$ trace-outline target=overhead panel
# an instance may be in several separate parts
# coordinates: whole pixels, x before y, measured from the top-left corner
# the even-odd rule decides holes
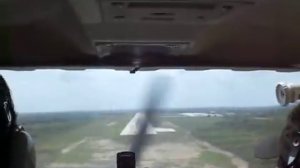
[[[105,22],[150,22],[183,23],[202,23],[205,21],[221,17],[234,10],[238,7],[249,5],[253,5],[255,3],[251,1],[226,1],[212,0],[190,1],[126,1],[101,1],[101,6],[103,13]]]

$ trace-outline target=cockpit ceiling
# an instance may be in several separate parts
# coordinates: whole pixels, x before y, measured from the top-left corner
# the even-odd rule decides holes
[[[297,70],[300,64],[300,31],[300,3],[296,0],[283,1],[275,0],[134,0],[50,0],[2,0],[0,4],[0,10],[3,14],[0,18],[0,66],[4,67],[69,66],[99,66],[116,68],[137,67],[153,68],[158,67],[232,67],[265,69],[290,68]]]

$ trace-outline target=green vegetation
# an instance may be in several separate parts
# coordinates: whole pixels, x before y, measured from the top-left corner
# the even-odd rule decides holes
[[[83,145],[78,145],[72,152],[62,155],[61,152],[62,149],[87,137],[92,138],[111,139],[123,143],[127,143],[127,139],[122,139],[119,135],[124,126],[129,120],[133,116],[129,115],[112,115],[83,120],[84,121],[76,120],[72,120],[72,116],[67,115],[64,120],[57,121],[53,120],[48,122],[23,122],[24,126],[30,133],[35,141],[36,146],[37,158],[37,164],[39,168],[44,166],[52,162],[58,162],[63,161],[67,163],[69,162],[76,163],[81,163],[86,161],[90,158],[91,150],[89,146]],[[107,124],[114,121],[117,121],[115,125],[111,126],[108,131]]]
[[[75,148],[72,152],[65,154],[60,154],[58,158],[54,161],[56,162],[71,163],[84,163],[88,161],[91,157],[91,151],[90,147],[83,145],[79,145],[79,146]]]
[[[96,152],[106,154],[106,150],[99,147],[94,147],[89,144],[90,140],[83,144],[79,144],[70,152],[62,154],[63,149],[86,138],[91,139],[95,141],[108,139],[119,144],[124,144],[128,147],[131,142],[132,137],[122,137],[118,135],[133,115],[131,114],[100,114],[87,113],[88,115],[81,113],[54,113],[52,114],[33,114],[20,116],[20,121],[30,133],[35,141],[37,154],[37,164],[39,168],[43,168],[53,162],[60,163],[86,163],[92,158],[92,154]],[[203,118],[199,117],[181,117],[176,114],[167,114],[173,117],[162,117],[162,123],[168,124],[161,127],[169,127],[173,124],[176,128],[176,133],[172,134],[161,134],[155,137],[149,136],[148,139],[154,140],[149,143],[161,143],[170,142],[181,143],[190,142],[192,138],[206,141],[224,150],[229,151],[249,162],[251,168],[268,168],[275,167],[276,160],[263,160],[255,159],[253,149],[255,142],[261,138],[270,135],[279,135],[284,124],[288,112],[268,111],[265,108],[263,113],[259,112],[240,112],[236,115],[221,118],[207,117]],[[199,167],[203,167],[203,163],[225,168],[232,168],[231,158],[220,153],[207,149],[203,145],[199,158],[195,160],[195,164],[200,164]]]
[[[251,168],[259,168],[274,167],[276,164],[276,160],[262,160],[254,158],[254,146],[257,141],[258,140],[264,137],[274,135],[279,135],[285,123],[285,120],[287,113],[269,113],[268,115],[264,114],[264,118],[257,118],[257,114],[248,114],[246,115],[242,114],[230,117],[218,118],[203,118],[199,117],[189,118],[174,118],[170,119],[173,123],[181,126],[191,133],[195,138],[206,141],[225,150],[229,151],[244,159],[249,162]]]
[[[224,168],[234,168],[234,165],[232,165],[230,158],[222,154],[217,153],[209,151],[203,151],[199,157],[199,159],[200,163],[204,163],[208,164],[213,165]]]

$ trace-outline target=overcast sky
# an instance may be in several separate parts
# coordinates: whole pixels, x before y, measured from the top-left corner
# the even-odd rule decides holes
[[[147,96],[151,84],[159,76],[168,77],[168,85],[163,88],[166,92],[166,97],[163,103],[162,107],[182,108],[186,108],[226,106],[237,106],[241,107],[248,106],[266,106],[277,105],[275,94],[274,92],[276,84],[281,81],[300,83],[300,73],[281,73],[270,71],[261,71],[239,72],[228,70],[192,71],[178,70],[166,70],[143,72],[138,72],[135,74],[130,74],[126,71],[102,70],[68,71],[60,70],[39,70],[35,71],[0,71],[0,72],[7,80],[11,88],[17,112],[45,112],[68,111],[78,111],[126,109],[137,109],[142,108],[144,101]]]

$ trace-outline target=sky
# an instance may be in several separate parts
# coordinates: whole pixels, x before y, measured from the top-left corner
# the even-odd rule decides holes
[[[48,112],[114,110],[141,109],[145,106],[145,100],[150,97],[153,92],[153,88],[158,88],[159,96],[164,96],[157,101],[161,101],[160,107],[165,108],[185,108],[218,107],[232,107],[271,106],[278,105],[275,95],[275,87],[278,82],[282,82],[300,83],[300,72],[291,72],[283,73],[271,71],[247,71],[215,70],[197,71],[175,70],[140,71],[135,74],[131,74],[127,71],[105,70],[95,69],[93,70],[70,71],[64,70],[46,70],[24,71],[10,71],[4,70],[0,71],[7,81],[11,89],[16,109],[19,113],[28,112]]]

